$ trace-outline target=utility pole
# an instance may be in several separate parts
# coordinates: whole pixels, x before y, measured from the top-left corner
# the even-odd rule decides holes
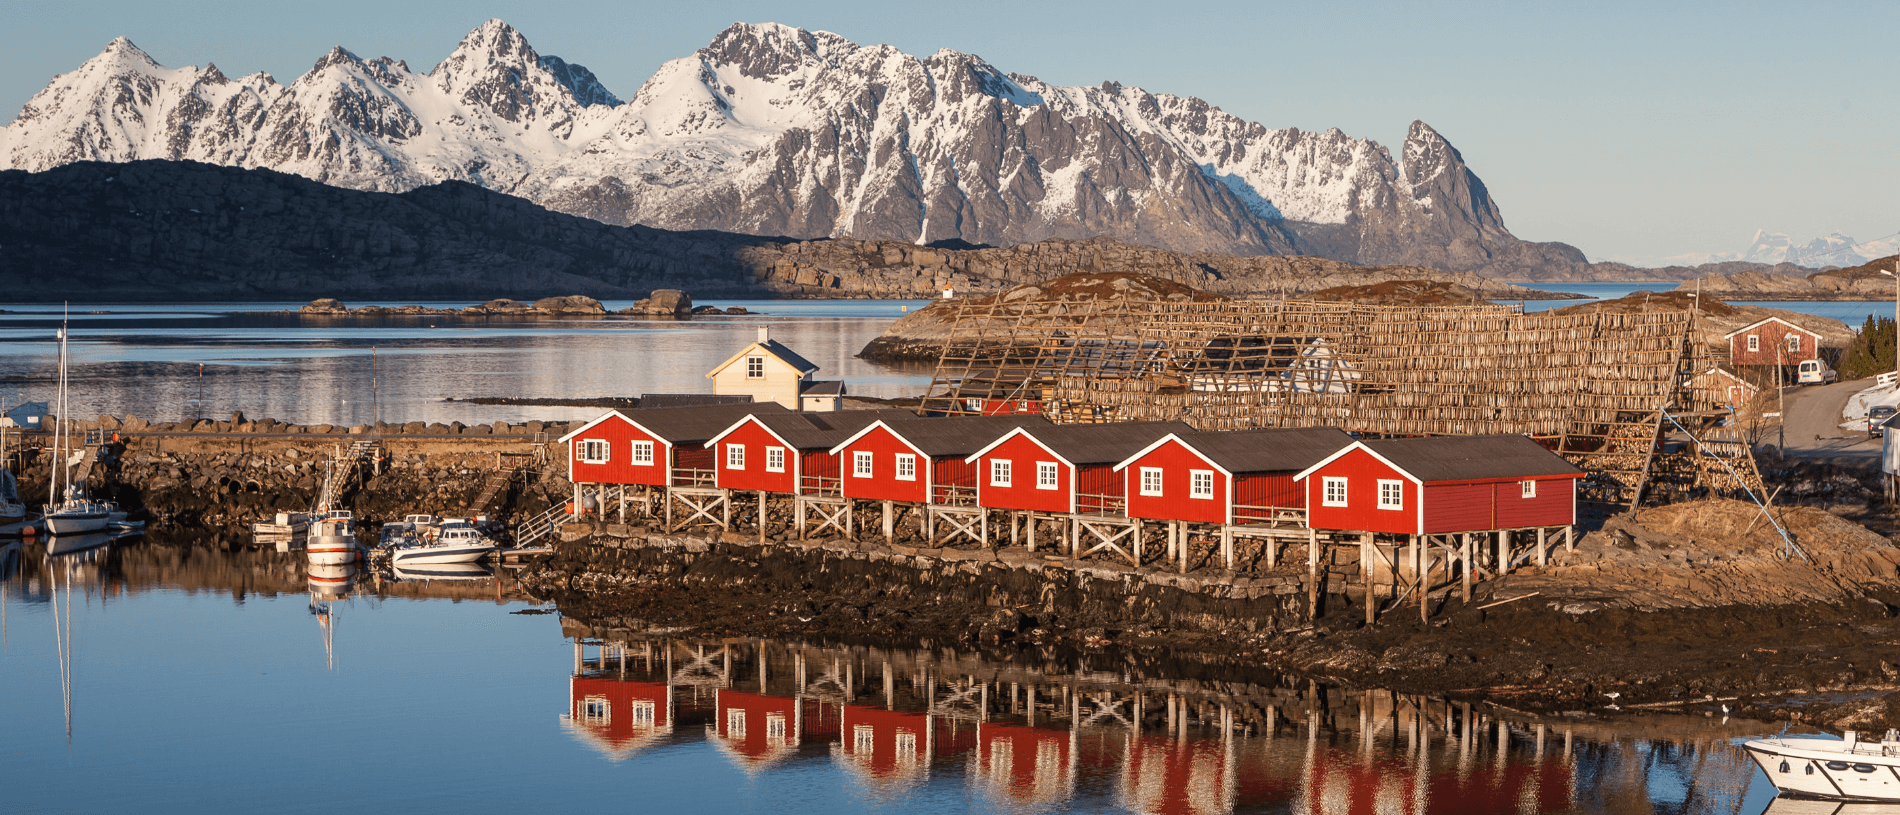
[[[1777,363],[1775,367],[1776,377],[1775,376],[1778,404],[1777,410],[1778,436],[1778,452],[1785,455],[1785,389],[1782,382],[1782,369],[1784,362],[1783,355],[1786,347],[1785,343],[1777,343]]]

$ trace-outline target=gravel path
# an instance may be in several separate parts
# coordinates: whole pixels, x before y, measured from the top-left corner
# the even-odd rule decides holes
[[[1790,387],[1785,396],[1786,448],[1784,452],[1791,457],[1813,459],[1847,458],[1872,460],[1879,457],[1881,447],[1879,439],[1870,437],[1866,433],[1844,430],[1839,427],[1843,409],[1853,395],[1875,384],[1871,378],[1820,386]],[[1766,439],[1772,444],[1776,437],[1772,430]]]

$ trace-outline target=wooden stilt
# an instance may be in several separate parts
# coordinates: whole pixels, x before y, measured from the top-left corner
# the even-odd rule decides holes
[[[802,500],[795,498],[794,517],[794,521],[796,526],[798,539],[801,541],[807,540],[807,525],[806,521],[807,509],[806,503]]]
[[[758,541],[761,546],[766,543],[767,531],[767,497],[765,491],[761,490],[757,492],[758,514],[757,518],[758,536]]]
[[[1133,547],[1135,566],[1141,566],[1145,558],[1144,549],[1144,526],[1138,518],[1135,522],[1135,528],[1133,532]]]
[[[1234,571],[1235,563],[1233,537],[1230,528],[1223,524],[1221,531],[1220,542],[1225,569],[1230,572]]]
[[[1537,564],[1540,568],[1548,565],[1548,553],[1547,528],[1539,527],[1536,532],[1536,560]]]
[[[848,498],[844,499],[845,507],[845,528],[847,540],[856,541],[855,514],[855,503],[853,499]]]
[[[1462,576],[1462,600],[1466,603],[1470,603],[1473,584],[1473,541],[1471,533],[1464,533],[1462,537],[1460,560]]]
[[[1418,560],[1417,567],[1417,590],[1419,601],[1419,619],[1421,623],[1428,622],[1428,601],[1431,582],[1431,559],[1429,535],[1422,542],[1419,536],[1413,536],[1415,555]]]
[[[1574,525],[1566,525],[1564,529],[1564,545],[1566,552],[1574,552],[1575,548],[1575,544]]]
[[[1268,568],[1272,569],[1277,567],[1278,555],[1280,544],[1278,536],[1272,535],[1268,535],[1265,539],[1266,553],[1266,557]]]
[[[892,501],[886,500],[882,502],[881,509],[882,532],[887,544],[894,543],[894,509]]]
[[[1027,546],[1028,551],[1033,552],[1037,550],[1037,539],[1036,535],[1037,527],[1037,520],[1034,513],[1027,514],[1026,522]],[[1015,540],[1014,533],[1014,516],[1012,522],[1012,544]]]
[[[1360,553],[1362,585],[1364,593],[1364,606],[1365,622],[1368,626],[1375,622],[1376,610],[1374,586],[1373,534],[1368,532],[1361,535]]]
[[[1189,539],[1189,528],[1187,522],[1179,522],[1178,572],[1185,575],[1189,569],[1189,556],[1190,552]]]
[[[1316,530],[1308,529],[1308,567],[1307,571],[1308,587],[1308,605],[1309,619],[1317,619],[1320,593],[1319,576],[1319,556]]]
[[[1508,574],[1510,570],[1510,532],[1505,530],[1498,530],[1496,534],[1496,549],[1497,573],[1501,575]]]

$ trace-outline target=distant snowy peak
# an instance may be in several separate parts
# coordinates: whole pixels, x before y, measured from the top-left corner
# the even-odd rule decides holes
[[[1396,157],[1376,142],[1330,130],[1271,129],[1196,98],[1152,93],[1134,85],[1055,86],[949,48],[919,58],[888,45],[860,45],[838,34],[771,23],[734,23],[693,54],[665,63],[624,103],[585,68],[536,51],[520,32],[497,18],[480,24],[425,75],[390,57],[366,59],[338,46],[287,87],[262,74],[232,81],[212,66],[170,70],[123,39],[44,89],[0,135],[0,167],[40,170],[78,160],[188,159],[285,171],[339,186],[395,192],[445,180],[464,180],[605,222],[780,235],[1004,244],[1101,235],[1188,252],[1320,254],[1347,261],[1482,269],[1518,251],[1486,189],[1451,143],[1423,122],[1414,122]]]
[[[1900,252],[1900,239],[1890,238],[1862,243],[1847,235],[1836,231],[1798,245],[1786,234],[1757,230],[1748,249],[1735,258],[1747,262],[1774,264],[1784,262],[1814,268],[1828,266],[1851,267]]]

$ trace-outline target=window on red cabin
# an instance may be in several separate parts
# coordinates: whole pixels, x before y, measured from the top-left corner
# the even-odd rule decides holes
[[[746,712],[743,708],[727,708],[727,733],[728,737],[744,739],[747,729]]]
[[[1399,480],[1382,479],[1378,481],[1378,508],[1386,510],[1402,510],[1404,506],[1404,493],[1403,482]]]
[[[1786,336],[1787,350],[1790,352],[1800,352],[1802,348],[1801,339],[1800,335],[1796,334],[1790,334]]]
[[[1323,477],[1322,482],[1322,505],[1329,507],[1348,507],[1348,479],[1344,477]]]
[[[990,486],[997,487],[1011,487],[1011,461],[1006,459],[992,459],[990,463]]]
[[[1057,489],[1058,475],[1057,465],[1053,462],[1037,462],[1037,489],[1048,490]]]
[[[895,455],[895,476],[897,480],[916,481],[916,456],[912,454],[900,454]]]
[[[651,701],[633,701],[631,705],[632,723],[637,727],[652,727],[655,723],[656,704]]]
[[[855,753],[869,755],[874,752],[875,742],[875,729],[870,725],[859,724],[853,726],[853,749]]]
[[[780,742],[785,741],[788,735],[787,720],[783,713],[768,713],[766,717],[767,735],[768,740]]]
[[[1191,480],[1190,489],[1190,498],[1197,499],[1214,499],[1214,472],[1209,470],[1191,470],[1190,475]]]
[[[1748,352],[1760,352],[1760,339],[1759,335],[1751,334],[1746,337],[1746,344]]]
[[[604,696],[591,696],[583,699],[580,705],[580,718],[584,724],[607,724],[610,720],[611,710],[609,702]]]
[[[853,476],[859,478],[869,478],[873,476],[873,469],[874,453],[866,451],[858,451],[853,453]]]
[[[1537,495],[1537,482],[1534,480],[1525,480],[1521,482],[1521,497],[1527,499],[1535,498]]]
[[[1139,489],[1140,495],[1148,497],[1163,497],[1163,472],[1161,468],[1143,467],[1139,469],[1140,483]]]
[[[577,455],[580,461],[584,463],[595,464],[608,463],[610,456],[610,442],[603,440],[583,440],[578,444]]]
[[[654,464],[654,443],[650,441],[632,441],[632,453],[631,460],[634,465],[645,466]]]
[[[737,444],[727,444],[726,468],[730,470],[745,470],[745,446]]]
[[[767,472],[780,473],[785,472],[785,448],[773,446],[766,449],[766,455],[765,468]]]
[[[898,753],[897,757],[901,763],[914,763],[918,758],[917,735],[914,731],[907,729],[899,729],[895,735],[895,746]]]

